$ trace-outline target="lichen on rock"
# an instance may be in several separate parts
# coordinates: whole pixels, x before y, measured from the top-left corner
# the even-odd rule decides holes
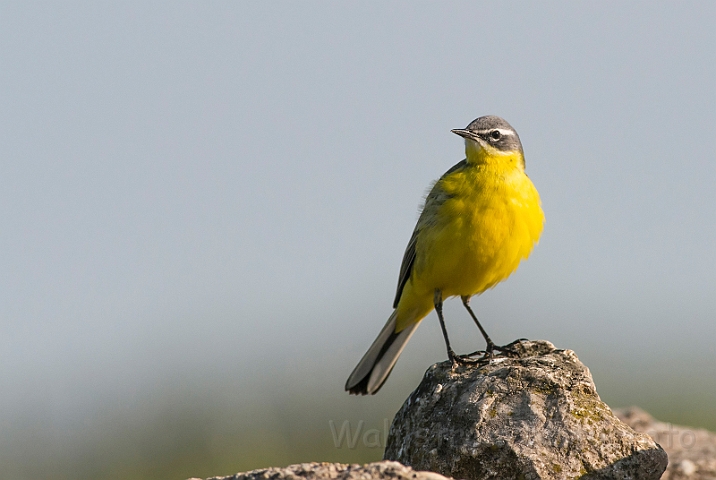
[[[417,389],[411,394],[393,420],[383,458],[398,461],[419,470],[428,470],[456,478],[477,479],[615,478],[658,479],[667,466],[666,452],[648,436],[636,432],[619,420],[599,397],[589,371],[571,350],[559,350],[547,341],[520,341],[513,344],[514,355],[497,357],[479,364],[454,367],[448,362],[438,363],[429,368]]]

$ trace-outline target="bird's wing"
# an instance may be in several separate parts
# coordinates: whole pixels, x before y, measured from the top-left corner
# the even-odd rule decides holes
[[[415,259],[416,255],[416,246],[420,223],[417,224],[409,241],[405,251],[400,270],[398,284],[395,298],[393,308],[397,308],[404,287],[410,277]]]
[[[426,219],[432,216],[433,211],[441,205],[447,197],[444,192],[435,186],[446,176],[456,171],[468,167],[467,160],[462,160],[445,172],[438,181],[434,184],[426,198],[420,217],[408,243],[403,258],[400,270],[398,284],[396,294],[392,308],[397,308],[403,290],[411,275],[416,256],[416,249],[419,233],[424,224]]]

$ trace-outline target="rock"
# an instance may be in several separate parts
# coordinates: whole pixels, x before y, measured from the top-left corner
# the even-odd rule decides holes
[[[716,434],[705,430],[675,425],[658,421],[642,410],[636,407],[615,410],[615,414],[624,422],[637,431],[649,435],[662,446],[669,456],[669,464],[662,478],[664,480],[690,479],[697,480],[716,480]]]
[[[289,466],[285,468],[269,468],[256,470],[225,477],[213,477],[206,480],[287,480],[306,479],[369,480],[374,479],[397,480],[449,480],[443,476],[432,472],[416,471],[397,462],[383,461],[364,465],[350,465],[335,463],[306,463]]]
[[[667,455],[649,436],[635,431],[620,421],[599,397],[589,371],[570,350],[559,350],[547,341],[519,341],[511,345],[515,355],[498,357],[478,365],[459,366],[453,370],[449,362],[438,363],[428,369],[420,385],[409,397],[394,418],[389,434],[384,459],[399,461],[416,469],[433,471],[452,477],[470,479],[535,479],[580,478],[658,479],[667,467]]]

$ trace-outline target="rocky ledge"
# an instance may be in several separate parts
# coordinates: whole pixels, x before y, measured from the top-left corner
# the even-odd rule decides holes
[[[292,465],[285,468],[272,468],[260,469],[225,477],[213,477],[206,480],[296,480],[300,479],[313,480],[368,480],[372,479],[393,480],[448,480],[443,476],[432,472],[416,471],[397,462],[384,461],[363,465],[351,465],[335,463],[308,463]]]
[[[512,344],[513,355],[496,357],[481,363],[454,368],[449,362],[434,364],[426,373],[420,385],[409,397],[394,418],[389,434],[384,458],[401,462],[416,469],[432,471],[456,478],[477,479],[627,478],[634,479],[659,479],[667,465],[667,453],[646,434],[637,432],[619,420],[599,397],[589,371],[571,350],[559,350],[547,341],[522,341]]]

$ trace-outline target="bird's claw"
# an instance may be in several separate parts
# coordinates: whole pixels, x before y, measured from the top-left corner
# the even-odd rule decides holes
[[[478,350],[467,355],[464,357],[474,357],[478,356],[481,357],[475,360],[482,361],[501,356],[508,357],[521,357],[521,353],[517,347],[522,341],[526,341],[528,339],[521,338],[503,346],[498,346],[494,344],[488,344],[486,350]]]

